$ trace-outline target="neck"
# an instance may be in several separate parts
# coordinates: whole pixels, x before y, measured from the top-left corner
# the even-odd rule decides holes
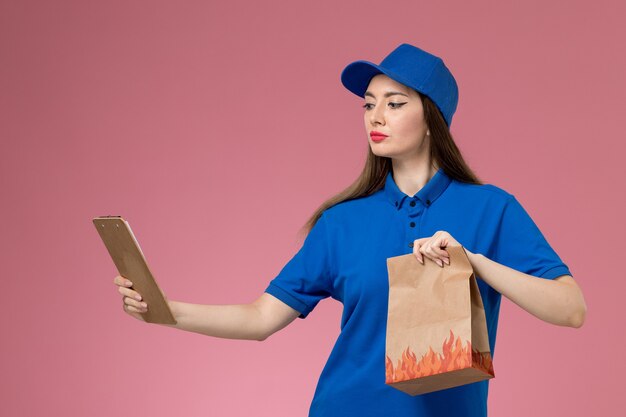
[[[401,191],[411,197],[421,190],[424,186],[436,173],[439,168],[436,163],[429,158],[423,160],[392,160],[393,177],[396,184]]]

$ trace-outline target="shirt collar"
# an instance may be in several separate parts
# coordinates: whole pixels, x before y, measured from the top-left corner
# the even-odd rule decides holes
[[[399,189],[393,178],[391,169],[387,174],[383,191],[384,196],[399,210],[403,205],[407,199],[412,200],[419,199],[428,208],[446,189],[452,180],[448,175],[447,176],[441,167],[435,174],[422,188],[418,193],[413,196],[409,196]]]

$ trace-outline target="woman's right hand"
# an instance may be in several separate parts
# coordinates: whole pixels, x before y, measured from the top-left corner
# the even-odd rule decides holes
[[[119,275],[114,277],[114,282],[118,287],[119,294],[122,294],[123,306],[124,311],[138,320],[145,321],[143,317],[140,313],[144,313],[147,312],[147,303],[144,302],[141,295],[130,287],[132,286],[132,282],[125,278]]]

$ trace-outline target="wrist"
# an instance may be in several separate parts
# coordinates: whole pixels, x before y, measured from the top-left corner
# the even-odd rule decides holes
[[[179,305],[176,301],[174,301],[166,300],[168,306],[174,319],[178,322],[180,318]],[[166,326],[171,327],[177,327],[178,323],[176,324],[165,324]]]
[[[474,253],[470,251],[465,248],[466,253],[471,265],[474,269],[476,268],[476,264],[480,261],[480,259],[484,257],[482,254],[478,253]]]

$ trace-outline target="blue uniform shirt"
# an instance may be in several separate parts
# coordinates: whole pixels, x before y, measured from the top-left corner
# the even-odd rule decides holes
[[[299,318],[305,318],[323,298],[332,297],[342,303],[341,331],[319,379],[309,413],[309,417],[332,417],[487,416],[488,380],[416,396],[412,396],[385,384],[385,344],[389,286],[386,258],[412,253],[412,242],[416,239],[431,236],[439,230],[446,231],[470,251],[517,270],[540,278],[549,279],[572,274],[549,244],[535,223],[513,195],[492,184],[479,185],[463,183],[452,179],[441,168],[415,196],[408,196],[398,188],[390,171],[383,188],[369,196],[342,202],[325,210],[306,238],[301,248],[270,283],[265,291],[301,313]],[[485,310],[492,358],[494,354],[501,295],[476,275]]]

